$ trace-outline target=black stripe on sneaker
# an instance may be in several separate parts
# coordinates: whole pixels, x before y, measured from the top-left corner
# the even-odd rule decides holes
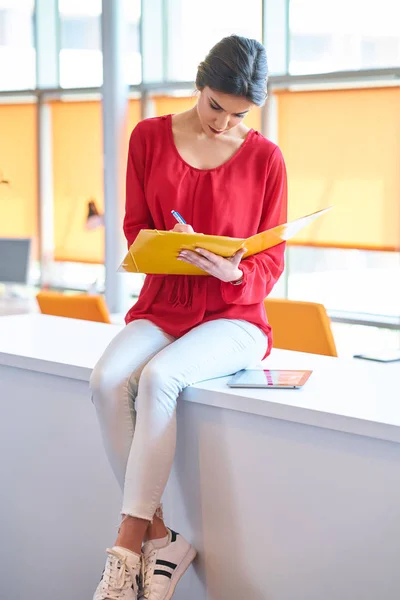
[[[175,531],[171,530],[170,529],[171,533],[171,542],[175,542],[177,539],[177,535],[178,535]]]
[[[169,578],[173,577],[172,576],[172,574],[166,571],[158,569],[154,570],[154,575],[163,575]]]
[[[165,566],[171,568],[171,569],[175,569],[177,566],[178,565],[164,560],[158,559],[156,562],[157,565]]]

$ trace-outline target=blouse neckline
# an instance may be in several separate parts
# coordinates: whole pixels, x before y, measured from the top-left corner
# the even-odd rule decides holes
[[[243,149],[247,146],[249,142],[253,137],[255,133],[254,129],[250,129],[240,147],[235,151],[233,155],[220,165],[212,168],[204,169],[199,168],[194,166],[190,164],[183,158],[179,152],[174,139],[172,125],[172,114],[168,114],[166,120],[168,132],[168,136],[172,147],[177,157],[185,166],[194,171],[206,173],[217,171],[231,164],[242,153]]]

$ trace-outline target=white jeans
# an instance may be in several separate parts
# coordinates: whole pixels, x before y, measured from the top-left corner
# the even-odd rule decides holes
[[[172,467],[176,442],[176,405],[179,394],[186,387],[199,381],[232,374],[261,360],[267,349],[267,337],[259,328],[245,321],[220,319],[204,323],[180,338],[175,339],[147,320],[136,320],[127,325],[113,340],[95,367],[90,382],[93,401],[96,408],[106,451],[113,470],[123,491],[123,502],[122,513],[151,521],[159,504]]]

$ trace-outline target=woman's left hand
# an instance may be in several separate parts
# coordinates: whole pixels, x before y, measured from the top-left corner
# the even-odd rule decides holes
[[[239,267],[242,257],[248,251],[244,248],[238,250],[231,258],[224,258],[220,256],[201,248],[197,248],[196,251],[182,250],[178,256],[178,260],[182,260],[199,268],[224,282],[234,282],[240,280],[243,274]]]

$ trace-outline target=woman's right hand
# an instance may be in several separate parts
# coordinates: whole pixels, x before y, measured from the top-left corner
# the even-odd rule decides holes
[[[175,232],[190,233],[194,233],[194,231],[191,225],[185,224],[177,223],[171,231]]]

